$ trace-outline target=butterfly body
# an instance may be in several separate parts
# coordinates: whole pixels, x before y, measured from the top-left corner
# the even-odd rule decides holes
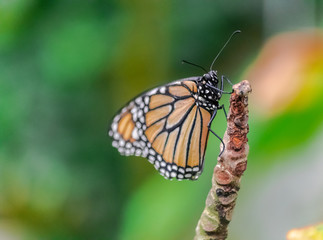
[[[204,158],[208,137],[210,124],[213,119],[213,114],[215,110],[219,109],[219,101],[222,95],[223,81],[220,85],[220,90],[216,71],[213,70],[199,77],[192,77],[179,80],[160,87],[155,88],[140,95],[133,100],[117,114],[113,120],[109,134],[113,139],[113,146],[123,155],[132,155],[144,157],[167,179],[175,178],[179,180],[186,179],[196,180],[203,170]]]

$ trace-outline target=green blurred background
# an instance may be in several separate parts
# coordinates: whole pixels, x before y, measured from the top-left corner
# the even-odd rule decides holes
[[[229,230],[229,240],[284,239],[287,230],[323,221],[323,32],[323,0],[266,0],[226,1],[210,0],[200,1],[186,0],[172,1],[168,0],[118,1],[101,0],[81,1],[0,0],[0,235],[0,239],[171,239],[192,239],[198,219],[204,207],[206,196],[211,185],[211,177],[219,150],[219,142],[214,136],[210,137],[206,155],[204,172],[198,181],[168,181],[161,177],[145,159],[120,156],[107,136],[108,124],[119,108],[142,91],[181,78],[203,74],[198,68],[180,64],[183,59],[208,67],[231,33],[237,29],[243,30],[230,43],[216,62],[215,68],[234,82],[249,79],[254,89],[250,102],[250,155],[234,215]],[[222,113],[213,122],[213,129],[221,136],[224,132],[226,123]],[[228,108],[228,97],[221,99]]]

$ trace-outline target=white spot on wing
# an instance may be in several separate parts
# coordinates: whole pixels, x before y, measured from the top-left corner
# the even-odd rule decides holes
[[[141,136],[143,135],[143,133],[142,129],[139,129],[138,131],[138,135]]]
[[[144,147],[146,146],[145,142],[141,141],[140,144],[143,148]]]
[[[151,149],[150,148],[149,152],[151,155],[155,155],[155,151]]]
[[[135,101],[138,105],[142,102],[142,101],[141,97],[138,97]]]
[[[119,134],[118,133],[114,133],[114,139],[118,140],[119,138]]]
[[[115,132],[117,132],[117,127],[118,127],[117,123],[113,123],[112,126],[112,130]]]
[[[145,148],[143,152],[143,155],[144,157],[148,155],[148,148]]]
[[[185,173],[185,178],[191,178],[192,174],[191,173],[187,173],[186,175]]]
[[[149,101],[149,97],[147,95],[144,100],[146,102],[144,103],[148,105]]]
[[[159,89],[156,88],[154,89],[153,89],[147,93],[149,94],[147,95],[154,95],[157,91]],[[148,103],[147,102],[147,104],[148,104]]]
[[[135,151],[135,148],[131,148],[130,150],[130,154],[133,155]]]
[[[132,132],[132,138],[136,139],[137,141],[139,138],[138,129],[136,128],[134,128]]]
[[[155,165],[156,169],[159,169],[160,167],[160,163],[157,161],[155,161]]]
[[[137,113],[135,113],[137,112],[133,113],[132,117],[134,121],[137,121]]]
[[[195,172],[197,172],[199,169],[199,167],[194,167],[193,170]]]
[[[160,90],[160,91],[163,95],[166,91],[166,87],[161,87]]]

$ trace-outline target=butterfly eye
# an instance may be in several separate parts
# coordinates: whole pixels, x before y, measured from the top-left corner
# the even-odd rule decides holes
[[[211,75],[207,73],[208,74],[204,74],[203,77],[208,83],[211,79],[212,81],[212,76]]]

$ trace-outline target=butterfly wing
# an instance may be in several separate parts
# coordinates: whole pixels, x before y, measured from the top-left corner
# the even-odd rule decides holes
[[[198,76],[181,80],[156,88],[141,95],[133,100],[116,115],[111,126],[109,134],[113,139],[113,146],[117,148],[121,154],[141,156],[147,158],[165,178],[188,179],[197,179],[203,168],[204,158],[209,131],[207,126],[211,118],[211,113],[197,104],[197,84]]]

